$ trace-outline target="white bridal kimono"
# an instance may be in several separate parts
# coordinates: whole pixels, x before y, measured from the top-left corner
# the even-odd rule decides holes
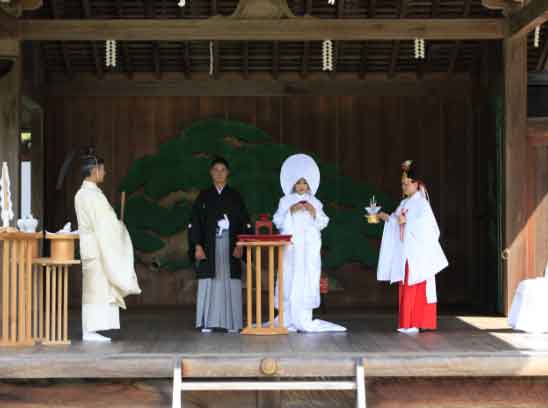
[[[288,329],[294,331],[312,332],[335,331],[346,331],[344,327],[317,319],[313,320],[313,309],[320,307],[321,245],[321,230],[327,226],[329,219],[324,212],[322,203],[311,194],[300,195],[293,193],[281,198],[276,212],[273,218],[273,222],[282,234],[292,235],[292,244],[286,248],[283,261],[284,275],[284,297],[283,295],[285,324]],[[299,211],[292,214],[289,207],[301,201],[307,201],[316,209],[315,219],[308,211]],[[276,308],[278,298],[276,293]]]
[[[99,187],[94,182],[84,181],[75,198],[75,205],[80,237],[80,255],[82,262],[83,279],[82,284],[82,325],[84,332],[90,332],[120,328],[119,315],[119,307],[126,308],[123,298],[131,294],[140,294],[141,290],[138,284],[134,267],[133,248],[130,236],[125,226],[119,219]]]
[[[385,224],[382,239],[377,272],[378,281],[403,282],[405,278],[405,265],[407,260],[409,266],[408,277],[408,285],[414,285],[426,281],[426,297],[429,304],[437,302],[435,275],[448,266],[448,261],[439,243],[440,231],[429,202],[420,190],[413,195],[403,200],[397,209],[390,217]],[[398,220],[399,215],[406,210],[407,221],[403,230],[403,241]]]

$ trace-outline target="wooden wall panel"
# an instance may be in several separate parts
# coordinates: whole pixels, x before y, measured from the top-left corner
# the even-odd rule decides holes
[[[278,142],[292,144],[307,152],[317,153],[322,160],[336,164],[346,176],[369,183],[400,198],[400,162],[409,158],[417,160],[421,167],[442,232],[442,242],[452,266],[439,276],[439,296],[441,304],[478,307],[486,300],[480,289],[489,286],[482,270],[485,255],[477,246],[479,237],[486,237],[486,223],[476,222],[480,217],[479,210],[474,204],[485,200],[486,191],[476,187],[487,174],[485,154],[495,155],[494,151],[479,151],[477,142],[482,127],[476,124],[475,102],[470,96],[428,96],[411,94],[407,96],[288,96],[230,97],[160,96],[76,97],[54,96],[49,98],[46,105],[46,150],[48,166],[47,183],[47,228],[53,230],[68,220],[75,221],[72,198],[80,184],[80,175],[75,171],[69,175],[61,192],[54,192],[55,177],[65,155],[71,149],[89,143],[97,143],[98,153],[106,158],[109,174],[103,190],[112,203],[119,203],[119,196],[116,187],[134,160],[146,154],[154,153],[161,143],[176,135],[196,120],[214,117],[247,121],[264,129]],[[395,288],[375,282],[375,272],[352,264],[335,274],[347,289],[340,294],[332,293],[328,299],[329,305],[368,306],[391,306],[396,301]],[[146,295],[131,303],[148,304],[193,304],[195,285],[186,285],[187,294],[166,293],[166,286],[157,280],[173,281],[169,276],[158,275],[141,277]],[[73,300],[78,302],[80,289],[77,282],[73,287]],[[495,135],[481,135],[487,138]]]

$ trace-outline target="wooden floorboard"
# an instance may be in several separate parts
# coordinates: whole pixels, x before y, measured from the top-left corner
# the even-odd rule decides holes
[[[548,375],[548,335],[534,335],[511,331],[504,318],[484,316],[459,317],[455,316],[440,316],[439,329],[410,336],[397,333],[395,316],[391,314],[370,314],[334,312],[321,318],[347,326],[349,332],[312,334],[291,333],[286,336],[248,336],[219,332],[203,334],[194,328],[193,311],[172,309],[150,310],[133,309],[122,313],[122,330],[106,333],[113,336],[112,343],[82,343],[78,309],[71,311],[70,329],[71,345],[54,347],[41,345],[25,348],[0,348],[0,378],[165,378],[170,376],[175,359],[181,357],[192,359],[196,367],[201,368],[201,361],[208,361],[210,372],[221,373],[214,367],[237,367],[242,372],[255,372],[262,358],[273,357],[284,363],[286,370],[307,366],[311,370],[318,361],[327,359],[335,365],[328,370],[334,372],[337,367],[346,367],[357,359],[365,360],[366,374],[371,376],[488,375],[524,376],[529,375]]]

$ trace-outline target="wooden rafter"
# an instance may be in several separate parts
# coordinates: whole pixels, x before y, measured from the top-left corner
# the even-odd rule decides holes
[[[337,64],[340,59],[341,55],[341,47],[342,43],[338,41],[333,41],[333,67],[332,71],[329,71],[329,76],[331,79],[335,79],[337,74],[338,67]]]
[[[376,17],[376,0],[369,0],[368,7],[368,18],[372,19]]]
[[[394,77],[397,65],[397,61],[399,56],[399,52],[401,44],[400,45],[400,40],[393,41],[392,50],[391,61],[388,76],[391,77]],[[410,0],[400,0],[399,5],[399,17],[403,19],[407,16],[408,2]]]
[[[60,44],[62,56],[66,74],[70,79],[74,76],[72,68],[70,61],[70,57],[65,43],[61,40]],[[54,19],[61,18],[60,13],[58,6],[58,0],[50,0],[52,13]]]
[[[182,45],[183,67],[183,71],[186,79],[190,79],[190,43],[187,41],[181,43]]]
[[[235,41],[249,40],[260,41],[320,41],[326,38],[342,41],[379,40],[410,40],[419,36],[427,40],[457,40],[502,39],[504,35],[504,19],[498,18],[488,19],[306,19],[258,20],[239,21],[235,19],[216,19],[189,20],[175,19],[168,20],[152,19],[74,20],[64,19],[60,20],[32,19],[18,21],[21,40],[74,40],[78,41],[115,39],[130,41],[152,41],[214,40]]]
[[[97,45],[95,41],[90,41],[90,45],[93,59],[95,67],[96,74],[99,78],[103,78],[103,69]],[[90,1],[88,0],[82,0],[82,6],[84,18],[89,19],[92,17]]]
[[[312,10],[313,2],[312,0],[306,0],[305,5],[305,15],[309,16],[310,15],[312,14]]]
[[[120,46],[124,63],[124,67],[128,78],[133,78],[133,69],[132,65],[131,56],[129,52],[129,49],[124,41],[119,41],[116,43]],[[123,18],[123,7],[122,0],[116,0],[116,12],[119,19]],[[120,40],[120,37],[115,35],[104,39],[115,39]],[[123,20],[113,20],[119,23]]]
[[[308,75],[309,56],[310,52],[310,42],[306,41],[305,41],[303,45],[303,54],[301,64],[301,68],[300,73],[302,78],[306,78]]]
[[[361,79],[365,78],[367,70],[367,63],[368,45],[366,41],[362,42],[361,53],[360,68],[359,75]]]
[[[220,78],[219,77],[220,65],[220,46],[221,42],[219,41],[213,41],[213,77],[216,79]]]
[[[243,72],[244,78],[247,78],[249,74],[249,45],[248,41],[243,41],[242,44],[242,52]]]
[[[279,63],[280,59],[279,50],[279,43],[278,41],[274,41],[272,45],[272,75],[274,79],[277,79],[279,75]]]
[[[162,74],[160,56],[160,47],[159,43],[156,41],[152,43],[153,52],[154,72],[155,72],[158,79],[162,79]]]
[[[518,11],[510,15],[508,23],[509,27],[509,34],[512,36],[522,36],[526,35],[536,27],[548,20],[548,0],[532,0]]]
[[[152,47],[153,61],[154,71],[156,74],[157,78],[161,78],[162,74],[160,56],[160,46],[158,41],[152,41]],[[154,0],[145,0],[144,6],[145,10],[144,11],[147,18],[155,18],[156,16],[154,5]]]
[[[455,69],[456,63],[460,50],[462,46],[462,40],[457,40],[452,51],[448,68],[449,75],[453,74]],[[471,12],[471,8],[472,0],[465,0],[464,5],[463,13],[463,17],[469,17]]]
[[[343,18],[344,16],[344,14],[345,0],[337,0],[336,3],[336,17],[339,18]]]

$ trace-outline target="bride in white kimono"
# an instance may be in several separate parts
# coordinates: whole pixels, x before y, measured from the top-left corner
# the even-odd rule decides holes
[[[118,218],[101,190],[97,185],[103,182],[105,174],[103,160],[93,155],[88,155],[83,158],[82,169],[85,179],[75,197],[75,205],[80,237],[80,255],[82,263],[82,325],[84,341],[111,341],[108,337],[95,333],[98,331],[116,329],[120,329],[119,308],[126,308],[124,297],[141,293],[134,268],[134,258],[132,242],[126,227]]]
[[[278,208],[273,218],[274,223],[282,234],[292,235],[292,244],[285,250],[283,262],[284,272],[284,291],[283,295],[285,323],[288,330],[307,332],[346,331],[345,327],[317,319],[313,319],[313,309],[320,307],[321,247],[321,230],[328,225],[329,219],[324,212],[322,203],[315,197],[320,181],[320,175],[318,167],[311,157],[303,154],[299,154],[288,157],[282,166],[280,178],[282,188],[285,196],[280,199]],[[278,294],[275,298],[277,303]]]

